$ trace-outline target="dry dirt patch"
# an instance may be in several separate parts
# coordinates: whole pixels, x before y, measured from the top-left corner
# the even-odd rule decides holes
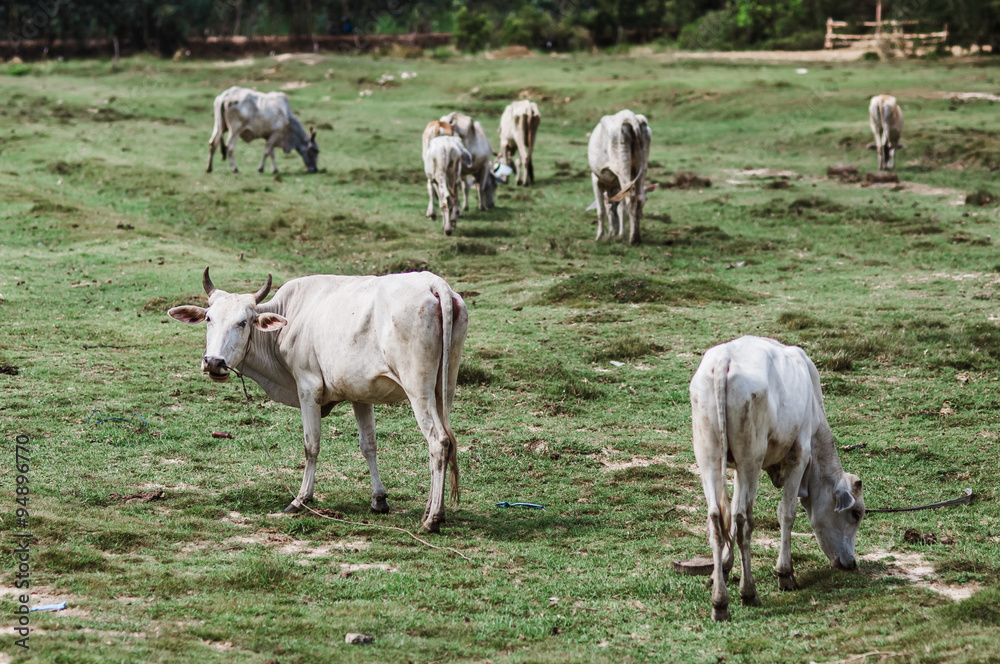
[[[889,557],[895,558],[893,561],[885,561],[888,566],[887,575],[907,580],[917,587],[926,588],[957,601],[967,599],[983,587],[977,583],[961,585],[947,585],[935,580],[934,568],[925,562],[922,553],[892,553],[888,551],[878,549],[862,556],[862,560],[879,561]]]
[[[258,545],[270,547],[279,553],[296,557],[310,559],[330,556],[335,551],[342,551],[359,552],[370,548],[370,542],[364,539],[340,540],[326,542],[315,544],[302,540],[298,540],[278,532],[270,531],[261,531],[253,534],[229,537],[221,543],[229,549],[241,549],[251,545]]]
[[[618,459],[612,459],[613,456],[623,455],[625,454],[611,448],[605,448],[598,454],[589,455],[601,464],[603,472],[610,472],[622,470],[635,467],[646,467],[656,464],[664,464],[671,465],[673,457],[673,455],[658,455],[653,457],[631,456],[630,460]]]

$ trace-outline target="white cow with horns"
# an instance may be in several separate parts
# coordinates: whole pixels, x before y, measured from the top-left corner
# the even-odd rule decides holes
[[[597,240],[601,240],[607,224],[610,235],[624,237],[624,219],[620,217],[618,202],[624,200],[630,223],[629,243],[635,245],[641,242],[640,222],[646,195],[644,181],[649,155],[651,132],[646,117],[626,109],[612,115],[603,116],[591,134],[588,146],[588,159],[592,174],[592,181],[598,215]]]
[[[900,143],[903,126],[903,115],[895,97],[885,94],[873,96],[870,101],[869,108],[870,124],[875,140],[874,144],[869,144],[869,149],[877,150],[878,158],[878,169],[883,170],[894,170],[895,151],[905,149],[905,145]]]
[[[299,152],[309,173],[317,172],[318,148],[315,129],[307,133],[292,111],[287,96],[281,92],[262,93],[234,85],[217,96],[214,102],[214,129],[209,143],[210,153],[206,172],[211,172],[216,147],[221,145],[221,152],[224,159],[228,156],[233,174],[238,171],[234,158],[234,152],[238,137],[247,142],[257,138],[266,139],[263,155],[257,171],[262,173],[266,160],[270,155],[273,172],[278,172],[274,154],[274,147],[281,147],[287,155],[292,149]],[[221,134],[228,129],[229,133],[228,140],[223,143]]]
[[[313,498],[314,478],[320,446],[321,420],[338,402],[351,401],[359,430],[359,445],[371,472],[373,512],[388,513],[387,494],[378,474],[373,405],[408,400],[429,448],[431,478],[429,499],[422,521],[422,529],[436,533],[444,521],[445,472],[450,468],[451,498],[459,499],[458,445],[448,421],[469,320],[462,298],[441,278],[428,272],[369,276],[314,275],[286,282],[269,302],[262,303],[271,288],[271,275],[255,294],[228,293],[214,287],[207,267],[202,280],[209,307],[179,306],[167,311],[172,318],[190,324],[207,322],[207,341],[201,368],[215,381],[225,381],[233,370],[254,379],[273,400],[302,410],[306,464],[300,491],[285,511],[297,511]]]
[[[744,605],[760,605],[751,570],[750,542],[754,526],[753,509],[762,468],[776,487],[783,489],[778,511],[781,539],[776,569],[781,590],[796,590],[791,554],[791,531],[799,498],[803,504],[820,548],[835,568],[855,569],[855,536],[865,511],[860,478],[843,470],[825,414],[818,371],[800,347],[785,346],[772,339],[745,336],[707,350],[690,384],[694,449],[708,506],[708,532],[714,560],[712,597],[713,621],[730,620],[726,582],[734,560],[734,544],[739,546],[742,566],[740,592]],[[726,466],[735,467],[732,506],[727,505]]]

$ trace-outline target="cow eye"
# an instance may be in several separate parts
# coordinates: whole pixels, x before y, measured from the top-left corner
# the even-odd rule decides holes
[[[237,325],[241,328],[245,328],[247,326],[247,322],[246,321],[242,321]]]
[[[206,315],[205,318],[205,322],[207,323],[211,322],[211,321],[210,317]]]

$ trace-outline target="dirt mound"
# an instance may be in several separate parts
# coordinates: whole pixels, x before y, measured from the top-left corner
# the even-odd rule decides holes
[[[701,189],[711,187],[711,182],[709,178],[700,176],[694,173],[688,172],[678,172],[671,181],[659,184],[664,187],[682,189]]]
[[[161,490],[147,491],[128,495],[115,493],[109,494],[108,499],[111,501],[125,504],[142,503],[146,503],[160,500],[165,498],[165,492]]]
[[[846,183],[853,183],[859,181],[859,170],[856,166],[849,164],[837,164],[827,168],[827,177],[833,179],[839,179],[839,181]]]
[[[877,171],[866,173],[864,185],[880,184],[899,183],[900,181],[898,176],[895,172],[887,171]]]
[[[485,56],[487,60],[498,59],[505,59],[525,57],[535,57],[536,54],[526,47],[518,45],[511,45],[503,48],[488,52]]]
[[[982,207],[994,203],[996,198],[992,193],[984,189],[980,189],[965,196],[965,204]]]

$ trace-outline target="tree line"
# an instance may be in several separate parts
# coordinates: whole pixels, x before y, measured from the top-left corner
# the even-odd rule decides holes
[[[289,36],[297,38],[333,34],[364,35],[439,32],[451,33],[456,47],[467,52],[513,44],[539,49],[571,50],[664,40],[686,49],[719,49],[768,48],[800,49],[821,48],[827,17],[857,25],[874,19],[877,0],[859,0],[847,4],[839,0],[499,0],[494,2],[447,0],[178,0],[163,2],[151,0],[0,0],[0,40],[15,44],[26,40],[103,39],[129,43],[135,49],[170,55],[190,38],[209,36]],[[884,0],[883,19],[915,20],[924,31],[949,28],[949,43],[990,45],[1000,50],[1000,0]]]

